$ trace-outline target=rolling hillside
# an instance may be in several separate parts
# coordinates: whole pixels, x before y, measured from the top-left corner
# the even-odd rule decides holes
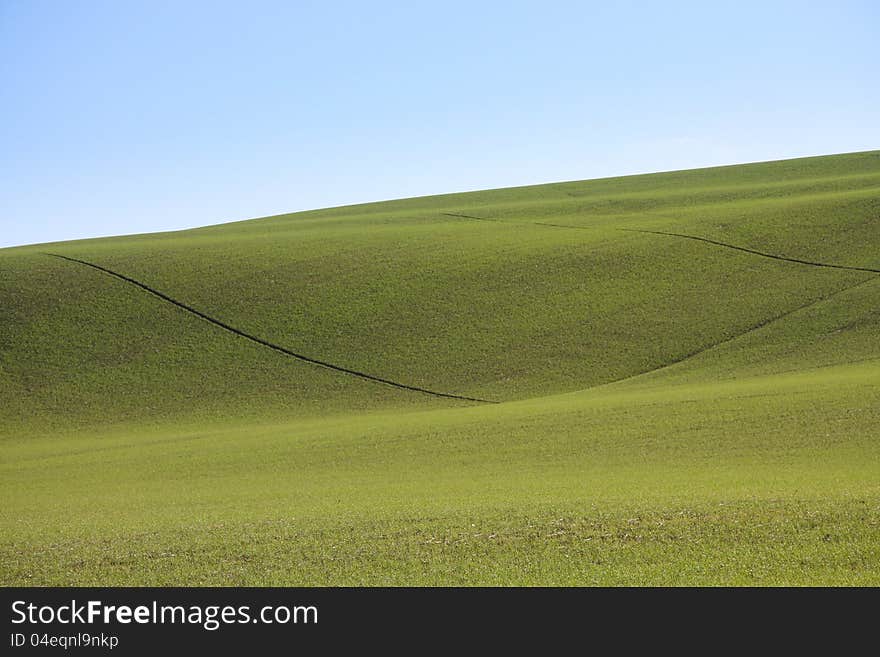
[[[3,496],[0,580],[5,584],[880,584],[880,151],[411,199],[283,215],[178,232],[0,249],[0,446]]]

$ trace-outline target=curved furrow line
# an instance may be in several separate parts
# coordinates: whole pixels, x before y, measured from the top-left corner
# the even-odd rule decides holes
[[[534,225],[568,229],[585,230],[594,230],[597,228],[594,226],[578,226],[559,224],[547,222],[530,222]]]
[[[872,277],[862,281],[759,322],[732,336],[704,346],[683,355],[671,361],[645,371],[636,373],[595,387],[601,387],[621,382],[667,368],[743,337],[768,325],[846,291],[877,280]],[[639,229],[616,228],[615,230],[676,237],[698,241],[771,259],[818,267],[880,274],[880,269],[818,262],[772,254],[703,237],[670,232]],[[543,222],[528,222],[535,225],[566,229],[591,229],[591,226],[580,226]],[[465,215],[449,215],[486,221],[498,221],[502,223],[512,223]]]
[[[441,214],[445,216],[475,220],[490,222],[499,223],[508,223],[496,219],[492,219],[463,214],[458,213],[442,212]]]
[[[812,266],[826,268],[866,272],[880,274],[880,269],[825,263],[794,258],[773,254],[702,237],[678,233],[641,229],[617,228],[621,231],[668,236],[698,241],[763,257],[783,261]]]
[[[616,228],[615,230],[626,232],[633,232],[674,237],[698,241],[772,259],[817,267],[866,272],[880,274],[880,269],[818,262],[778,255],[698,236],[671,232],[629,228]],[[556,228],[579,230],[594,230],[595,226],[582,226],[561,224],[546,222],[528,222],[529,224]],[[494,221],[500,223],[523,223],[521,222],[511,222],[462,214],[444,213],[445,215],[484,221]]]
[[[91,262],[58,254],[48,253],[46,255],[90,267],[112,277],[137,287],[160,299],[228,332],[285,355],[307,363],[370,381],[409,391],[440,397],[480,403],[499,403],[501,402],[436,391],[383,378],[310,357],[293,351],[241,330],[210,316],[151,287],[132,278]]]
[[[761,321],[746,328],[734,335],[698,348],[671,361],[644,371],[633,374],[595,387],[600,387],[615,384],[665,369],[683,362],[709,351],[735,341],[789,316],[826,301],[840,294],[878,280],[876,277],[871,277],[845,287]]]

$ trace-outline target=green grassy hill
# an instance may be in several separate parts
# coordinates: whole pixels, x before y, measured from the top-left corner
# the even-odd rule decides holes
[[[880,151],[403,200],[284,215],[171,233],[0,249],[0,448],[4,505],[0,518],[0,582],[7,584],[549,584],[880,583]]]

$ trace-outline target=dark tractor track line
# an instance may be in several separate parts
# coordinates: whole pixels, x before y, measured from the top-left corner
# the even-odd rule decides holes
[[[871,277],[794,308],[761,321],[748,327],[734,335],[706,345],[680,356],[671,361],[642,372],[632,374],[596,387],[609,385],[625,381],[671,367],[706,352],[734,341],[773,323],[812,306],[825,301],[839,294],[877,280],[877,277]],[[693,235],[643,229],[615,228],[619,231],[674,237],[703,242],[708,244],[776,260],[815,267],[880,274],[880,269],[818,262],[782,256]],[[565,229],[591,230],[593,226],[580,226],[543,222],[527,222],[533,225]],[[464,215],[449,215],[502,223],[514,223],[500,220],[494,220]]]
[[[558,224],[546,222],[516,221],[509,221],[501,219],[495,219],[463,214],[443,212],[442,215],[452,217],[504,224],[512,226],[527,226],[531,225],[552,227],[557,228],[584,230],[595,230],[594,226],[577,226]]]
[[[802,304],[798,306],[763,320],[748,327],[733,335],[701,347],[676,358],[671,361],[641,372],[636,373],[595,387],[599,387],[618,383],[656,372],[676,365],[714,349],[735,341],[787,317],[829,300],[838,295],[848,291],[877,281],[877,277],[871,277],[863,280]]]
[[[857,271],[880,274],[880,269],[811,261],[797,258],[788,257],[739,246],[703,237],[671,232],[629,228],[618,228],[614,230],[673,237],[698,241],[717,246],[776,260],[817,267],[844,270]],[[594,230],[595,226],[581,226],[561,224],[546,222],[527,222],[532,225],[574,230]],[[501,220],[491,219],[461,214],[443,213],[444,215],[484,221],[492,221],[498,223],[519,224],[523,226],[523,222],[510,222]]]
[[[578,230],[595,230],[596,227],[592,226],[580,226],[568,225],[545,222],[531,222],[533,225],[567,229]]]
[[[498,220],[486,218],[463,214],[458,213],[442,212],[441,214],[445,216],[475,220],[482,221],[497,223],[509,223]]]
[[[647,234],[668,236],[698,241],[763,257],[793,263],[817,267],[845,270],[866,272],[880,274],[880,269],[818,262],[777,255],[702,237],[678,233],[641,229],[618,228],[617,230],[628,232],[634,232]]]
[[[228,332],[287,356],[314,365],[369,381],[408,391],[420,393],[436,397],[454,399],[471,402],[496,404],[501,402],[436,391],[383,378],[300,354],[234,327],[220,320],[214,318],[147,285],[130,277],[107,268],[84,260],[53,253],[46,253],[45,255],[89,267],[136,287],[203,320]]]

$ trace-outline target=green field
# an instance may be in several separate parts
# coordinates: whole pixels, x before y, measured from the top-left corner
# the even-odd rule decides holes
[[[880,151],[851,154],[420,198],[296,213],[177,232],[0,249],[0,585],[716,585],[880,585]]]

